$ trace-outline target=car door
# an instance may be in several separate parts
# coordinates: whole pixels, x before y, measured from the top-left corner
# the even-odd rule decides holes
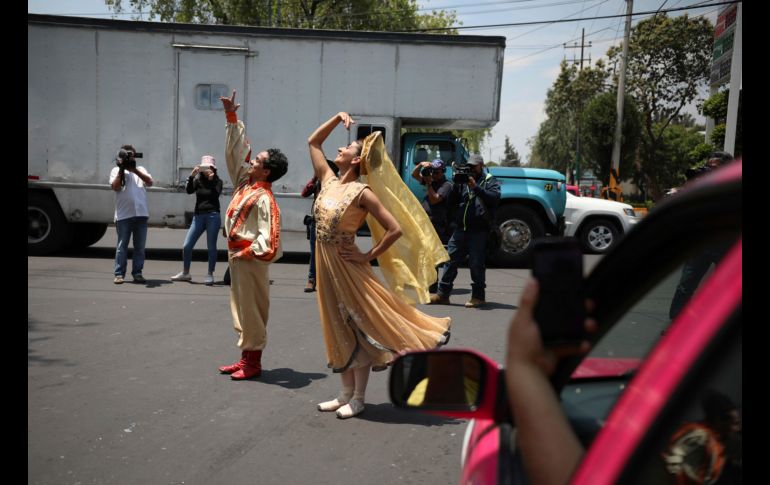
[[[676,198],[664,203],[611,253],[598,264],[586,281],[586,295],[596,303],[595,316],[599,324],[591,356],[597,358],[643,358],[636,375],[600,396],[572,415],[593,416],[594,430],[583,428],[582,439],[587,451],[571,483],[676,483],[682,468],[671,451],[683,426],[696,426],[703,421],[703,403],[706,396],[714,392],[722,394],[739,410],[742,405],[741,365],[742,242],[741,163],[737,164],[698,184]],[[682,309],[675,312],[672,303],[692,263],[705,255],[714,263]],[[566,405],[576,401],[570,394],[585,391],[574,384],[565,385],[576,364],[561,362],[554,379]],[[730,458],[700,474],[739,473],[740,453],[733,450]]]

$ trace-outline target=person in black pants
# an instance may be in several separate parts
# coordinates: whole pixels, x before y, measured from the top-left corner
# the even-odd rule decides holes
[[[196,193],[196,200],[194,216],[183,246],[183,271],[171,277],[171,281],[191,281],[190,269],[192,257],[192,249],[205,230],[207,234],[208,262],[208,271],[203,283],[207,285],[213,285],[214,279],[213,275],[217,259],[217,239],[221,225],[219,198],[222,191],[222,180],[218,177],[214,157],[210,155],[204,155],[199,166],[195,167],[188,178],[186,188],[188,194]]]
[[[670,321],[674,319],[694,294],[706,272],[724,256],[731,246],[730,241],[703,250],[697,255],[684,263],[681,275],[672,300],[669,312]],[[712,170],[732,160],[733,156],[726,152],[717,151],[711,154],[704,167],[697,169],[690,169],[685,173],[688,181]]]
[[[480,154],[474,154],[469,157],[467,164],[470,172],[467,176],[467,181],[461,180],[455,175],[455,181],[449,197],[449,206],[455,208],[456,226],[448,243],[448,250],[450,261],[445,264],[443,273],[439,281],[437,294],[431,295],[430,304],[450,304],[449,297],[453,288],[453,283],[458,273],[458,266],[468,257],[472,283],[471,299],[465,303],[465,308],[476,308],[485,305],[485,294],[486,248],[492,221],[501,196],[500,182],[492,175],[483,171],[484,163]]]
[[[305,198],[313,196],[313,204],[311,207],[310,215],[305,216],[305,224],[307,227],[307,237],[310,243],[310,257],[308,273],[308,280],[303,292],[314,292],[316,289],[316,274],[315,255],[316,227],[314,211],[315,201],[321,189],[321,184],[315,175],[308,182],[301,192],[301,197]],[[336,176],[339,170],[333,161],[327,159],[327,163]]]

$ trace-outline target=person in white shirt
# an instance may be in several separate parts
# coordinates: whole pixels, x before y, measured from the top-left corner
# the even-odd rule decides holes
[[[123,284],[127,268],[127,256],[129,242],[133,234],[132,276],[135,283],[145,283],[146,281],[142,274],[145,258],[145,251],[149,214],[146,193],[146,187],[153,186],[153,179],[145,168],[136,164],[137,153],[132,145],[123,145],[119,151],[116,160],[117,166],[113,168],[110,174],[109,182],[112,188],[116,192],[115,215],[115,224],[118,238],[116,251],[114,273],[114,284]]]

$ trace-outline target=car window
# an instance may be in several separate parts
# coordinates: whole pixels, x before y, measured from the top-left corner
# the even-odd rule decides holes
[[[561,394],[562,406],[574,430],[583,444],[588,447],[602,427],[612,408],[625,390],[633,375],[633,371],[624,374],[624,369],[635,368],[642,361],[668,329],[672,321],[713,272],[717,263],[721,260],[732,245],[732,241],[717,240],[695,252],[682,255],[683,262],[664,274],[620,316],[615,324],[596,344],[587,357],[595,361],[591,363],[595,371],[604,375],[600,377],[572,381],[563,388]],[[634,285],[633,274],[629,274],[625,284],[630,288]]]
[[[628,310],[618,320],[610,331],[594,347],[589,356],[607,358],[644,358],[668,327],[675,316],[679,313],[698,290],[702,282],[706,281],[713,271],[716,265],[725,255],[734,241],[715,241],[696,252],[685,255],[685,259],[671,271],[661,277],[657,283]],[[633,275],[629,274],[628,286],[633,284]]]

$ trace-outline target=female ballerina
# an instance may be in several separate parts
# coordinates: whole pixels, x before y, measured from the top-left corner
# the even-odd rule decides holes
[[[364,409],[364,398],[370,370],[383,370],[399,351],[429,349],[445,344],[449,337],[450,317],[438,318],[423,313],[405,301],[403,287],[411,285],[418,295],[418,300],[427,301],[427,288],[431,274],[435,281],[435,265],[447,255],[430,223],[418,224],[408,210],[400,209],[398,213],[405,227],[418,233],[408,235],[418,243],[410,247],[413,259],[421,261],[417,270],[402,260],[395,262],[388,250],[402,235],[401,225],[369,186],[358,181],[361,172],[369,174],[369,183],[391,182],[371,179],[376,171],[371,165],[372,159],[377,158],[379,164],[386,156],[379,132],[339,148],[335,163],[339,169],[339,178],[330,169],[321,145],[340,122],[347,130],[353,122],[348,113],[340,112],[318,127],[308,140],[310,154],[315,174],[323,185],[313,208],[316,222],[316,285],[320,316],[329,367],[341,374],[342,390],[336,398],[318,405],[320,411],[336,411],[337,417],[344,419],[360,414]],[[375,245],[364,253],[355,245],[355,233],[367,216]],[[369,261],[380,257],[380,267],[393,289],[395,283],[400,294],[385,288],[373,271]],[[432,233],[422,233],[426,225]]]

